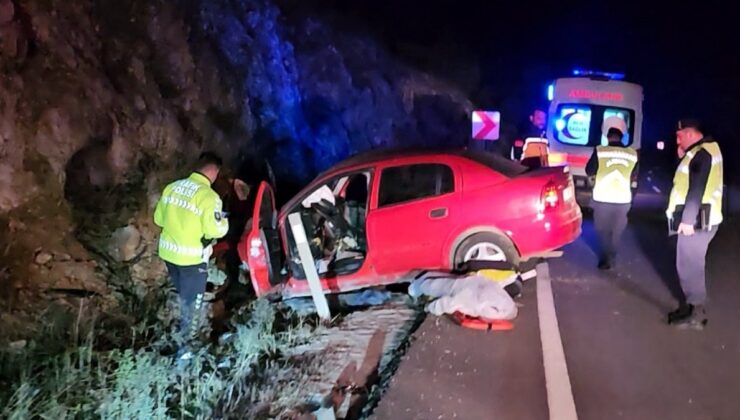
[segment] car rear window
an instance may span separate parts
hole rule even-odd
[[[463,157],[467,158],[492,169],[507,177],[514,177],[527,171],[528,168],[515,161],[510,160],[498,155],[483,151],[466,150],[466,151],[462,153]]]

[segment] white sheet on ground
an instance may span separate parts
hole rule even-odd
[[[409,287],[409,294],[414,298],[424,295],[437,298],[426,306],[426,310],[434,315],[451,314],[459,311],[465,315],[493,320],[510,320],[515,318],[518,312],[516,304],[506,291],[498,283],[481,276],[475,275],[464,277],[454,277],[448,274],[444,275],[430,273],[413,281]]]

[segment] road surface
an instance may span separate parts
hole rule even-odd
[[[676,304],[671,291],[676,288],[673,264],[675,246],[665,237],[663,220],[659,216],[631,215],[630,225],[623,239],[618,269],[607,273],[596,271],[595,238],[591,221],[584,221],[584,235],[566,248],[564,257],[549,262],[557,319],[578,419],[740,419],[740,244],[740,223],[725,223],[711,245],[708,266],[709,292],[709,325],[704,332],[678,330],[665,324],[663,318]],[[376,419],[550,419],[537,309],[536,284],[532,281],[526,284],[519,317],[511,332],[482,332],[460,328],[445,319],[429,317],[415,333],[414,340],[374,413]]]

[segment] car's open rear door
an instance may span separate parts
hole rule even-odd
[[[257,296],[263,296],[282,280],[281,272],[283,264],[283,257],[282,244],[278,227],[274,195],[269,184],[261,181],[255,203],[251,225],[245,233],[246,238],[239,243],[239,253],[242,260],[247,261],[253,286]]]

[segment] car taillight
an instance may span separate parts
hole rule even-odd
[[[255,258],[259,257],[262,251],[262,240],[259,238],[255,238],[250,240],[250,255]]]
[[[547,184],[543,190],[542,195],[542,203],[545,210],[555,208],[560,204],[560,197],[556,185],[552,184]]]

